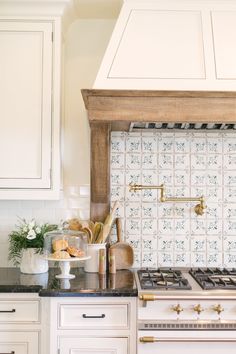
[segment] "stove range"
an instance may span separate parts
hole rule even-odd
[[[196,269],[193,269],[189,271],[189,272],[201,287],[202,289],[207,290],[217,289],[236,290],[236,268],[229,269],[211,268],[200,268]]]
[[[185,278],[180,270],[176,270],[165,268],[160,268],[156,269],[144,269],[138,270],[139,283],[142,289],[165,289],[186,290],[190,290],[191,288],[189,281]]]

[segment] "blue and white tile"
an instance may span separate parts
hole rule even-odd
[[[156,154],[157,152],[157,138],[153,136],[153,137],[142,136],[142,152],[145,153],[152,153]]]
[[[126,168],[128,169],[132,169],[136,170],[141,169],[141,154],[127,153],[126,156]]]
[[[180,218],[185,219],[183,218],[188,219],[190,216],[190,210],[191,206],[190,203],[176,203],[173,205],[174,209],[174,217],[179,219]]]
[[[157,207],[157,203],[142,203],[142,218],[151,218],[156,219],[158,214]]]
[[[123,136],[113,136],[112,134],[111,141],[111,152],[114,153],[124,153],[125,151],[125,137]]]
[[[236,236],[236,219],[231,219],[233,218],[224,220],[224,233],[225,235],[229,235]]]
[[[224,187],[224,201],[229,203],[234,202],[236,201],[236,187]]]
[[[235,170],[236,168],[236,154],[224,154],[223,157],[223,165],[224,169],[229,170]]]
[[[236,154],[236,143],[235,138],[227,138],[229,139],[224,139],[224,143],[223,147],[224,151],[224,154]]]
[[[191,196],[194,197],[199,197],[206,196],[206,187],[202,186],[191,186]]]
[[[174,253],[174,266],[177,267],[189,267],[190,265],[190,253],[189,253],[183,252],[185,253]]]
[[[126,218],[141,218],[141,204],[137,202],[126,202],[125,205],[125,212]]]
[[[142,198],[142,202],[155,202],[159,199],[158,195],[158,191],[153,189],[145,189],[147,190],[142,190],[141,194]]]
[[[224,236],[223,242],[224,248],[224,252],[230,252],[228,253],[235,252],[236,252],[236,235],[234,236]]]
[[[162,169],[166,169],[173,170],[174,164],[174,159],[172,154],[160,154],[159,157],[159,168]]]
[[[142,261],[141,255],[141,251],[135,251],[134,254],[134,259],[133,268],[139,268],[141,265],[141,259]]]
[[[147,267],[156,268],[157,266],[157,256],[156,252],[142,252],[142,267]]]
[[[191,157],[191,169],[194,170],[202,170],[206,169],[207,163],[206,155],[202,154],[192,154]]]
[[[217,187],[213,187],[209,186],[206,189],[206,194],[204,196],[206,197],[206,201],[209,202],[221,202],[223,197],[222,196],[222,188],[221,186]]]
[[[197,252],[192,252],[191,255],[191,266],[194,267],[202,267],[206,266],[206,253],[202,252],[203,253]]]
[[[210,253],[221,253],[222,251],[222,237],[220,236],[209,236],[211,237],[207,237],[207,252]]]
[[[175,186],[189,186],[190,182],[190,176],[187,170],[175,170],[174,175],[174,180]]]
[[[178,169],[189,169],[190,163],[190,155],[188,154],[175,154],[174,159],[175,168]]]
[[[115,217],[123,218],[122,219],[123,224],[124,222],[124,218],[126,215],[125,211],[124,202],[119,202],[119,205],[115,213]],[[112,203],[113,205],[115,204],[113,203]]]
[[[189,197],[190,195],[190,188],[187,186],[177,186],[174,188],[172,188],[172,192],[171,196],[182,198],[183,197]],[[170,195],[166,193],[168,196]]]
[[[152,235],[142,235],[142,251],[145,252],[149,252],[156,251],[157,249],[157,237],[156,237]]]
[[[180,253],[187,252],[190,250],[190,241],[189,237],[185,236],[181,236],[179,235],[175,237],[174,244],[174,250],[176,253]]]
[[[207,158],[207,168],[210,170],[218,170],[222,168],[222,156],[221,154],[215,155],[211,154],[213,155],[208,155]]]
[[[160,171],[158,175],[159,175],[159,184],[164,184],[166,186],[171,186],[171,188],[174,184],[174,176],[173,171]]]
[[[216,136],[215,138],[209,138],[208,136],[207,141],[207,150],[208,154],[214,154],[212,153],[218,154],[222,154],[222,140],[219,136],[217,140]]]
[[[205,154],[207,151],[207,143],[206,138],[193,136],[192,142],[191,145],[191,153],[198,154]]]
[[[153,235],[157,234],[157,219],[142,219],[142,234],[149,235]]]
[[[146,170],[151,169],[156,170],[157,166],[157,158],[156,154],[151,154],[143,153],[142,156],[142,167],[145,171],[146,168]]]
[[[164,137],[160,138],[159,143],[159,151],[166,153],[173,153],[174,149],[174,142],[173,133],[169,136],[171,137]]]
[[[175,234],[178,235],[186,235],[190,233],[190,222],[189,220],[185,218],[186,219],[175,219],[174,225],[175,227]]]
[[[174,263],[173,254],[172,252],[158,252],[158,266],[163,267],[169,267],[173,266]]]
[[[134,136],[129,135],[126,139],[126,152],[129,153],[141,153],[141,136]]]
[[[206,185],[209,186],[216,186],[218,187],[222,185],[222,177],[221,172],[215,171],[208,171],[206,175]]]
[[[191,237],[191,251],[194,252],[206,252],[206,238],[203,236],[193,236],[195,237]]]
[[[222,204],[220,203],[207,203],[207,207],[205,213],[206,213],[206,217],[209,218],[213,219],[214,218],[218,218],[218,219],[222,217]]]
[[[114,169],[124,169],[125,165],[125,154],[119,153],[120,154],[116,153],[117,154],[113,153],[112,153],[111,156],[111,168]]]
[[[114,185],[124,185],[125,175],[124,170],[116,170],[114,169],[111,173],[111,184]]]
[[[140,202],[141,204],[141,191],[136,191],[130,190],[130,188],[128,185],[125,189],[125,200],[128,202]]]
[[[236,261],[236,252],[231,252],[229,253],[224,253],[223,256],[224,261],[223,264],[224,262],[224,267],[228,268],[232,268],[234,267],[235,269]]]
[[[234,203],[225,203],[224,206],[223,210],[224,214],[224,218],[235,218],[236,220],[236,203],[232,204]]]
[[[191,222],[191,230],[192,234],[197,235],[204,235],[206,232],[206,219],[205,221],[202,217],[201,219],[192,219]]]
[[[206,172],[204,171],[197,170],[199,171],[193,171],[193,173],[191,175],[191,185],[194,186],[201,186],[206,184]]]
[[[142,248],[141,242],[141,238],[136,236],[137,235],[126,235],[126,237],[125,241],[129,243],[133,248],[134,252],[137,252],[141,250]]]
[[[161,203],[159,204],[158,205],[158,213],[160,218],[172,218],[174,217],[174,213],[175,209],[174,210],[174,205],[170,203]]]
[[[141,179],[142,173],[141,175],[141,170],[130,170],[126,171],[125,175],[126,185],[135,184],[141,184]]]
[[[127,235],[139,235],[140,238],[141,232],[141,220],[139,219],[135,219],[131,218],[133,219],[126,219],[126,231]]]
[[[221,235],[222,233],[222,219],[207,219],[206,222],[206,231],[207,235]]]
[[[210,267],[222,267],[222,254],[220,253],[207,253],[207,266]]]
[[[143,168],[142,173],[142,184],[145,185],[156,185],[158,184],[158,180],[157,173],[155,170],[144,170]]]
[[[174,240],[172,236],[162,236],[158,238],[158,251],[165,252],[172,252],[173,250],[174,244]]]
[[[122,186],[112,185],[111,188],[111,201],[117,201],[117,200],[121,202],[122,201],[124,201],[124,187]]]
[[[168,235],[173,234],[174,230],[174,220],[172,219],[160,219],[158,220],[159,226],[159,234]]]
[[[230,172],[225,172],[224,175],[224,185],[227,186],[231,186],[229,187],[234,186],[235,188],[236,184],[236,171],[228,171]]]
[[[189,139],[185,137],[175,137],[174,145],[174,149],[175,153],[189,153],[190,149]]]

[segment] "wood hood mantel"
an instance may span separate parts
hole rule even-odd
[[[83,89],[82,93],[86,109],[88,110],[88,117],[91,129],[91,219],[103,221],[110,208],[110,132],[113,130],[119,130],[128,131],[131,122],[136,121],[149,122],[204,123],[236,123],[236,92],[182,91],[158,91],[124,90],[113,90]]]

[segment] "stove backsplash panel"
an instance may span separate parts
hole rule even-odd
[[[140,132],[134,133],[112,132],[111,139],[111,204],[116,200],[120,200],[120,207],[117,214],[122,218],[124,239],[133,246],[135,253],[135,262],[134,267],[154,267],[158,266],[195,267],[236,267],[236,261],[236,132],[168,132]],[[152,185],[166,184],[167,196],[190,197],[205,195],[207,208],[204,216],[197,216],[194,212],[193,208],[196,203],[159,203],[160,191],[154,190],[146,190],[135,192],[129,192],[129,183]],[[115,229],[112,236],[115,241]]]

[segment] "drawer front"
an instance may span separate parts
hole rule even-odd
[[[38,333],[36,332],[29,332],[31,333],[23,332],[0,332],[0,354],[37,354],[39,353],[38,344]]]
[[[61,304],[59,308],[59,328],[70,329],[83,329],[87,328],[92,329],[127,329],[129,321],[128,319],[129,315],[129,309],[128,304],[113,305],[98,304],[94,305],[80,304],[75,304],[71,305],[65,304]]]
[[[0,323],[4,323],[33,322],[39,322],[40,318],[39,317],[39,302],[37,301],[21,301],[17,300],[15,301],[0,301]]]

